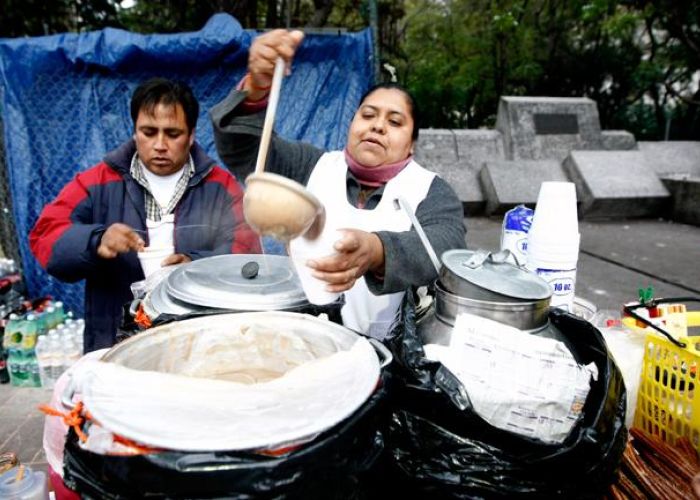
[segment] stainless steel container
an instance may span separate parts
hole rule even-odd
[[[425,343],[448,344],[456,316],[461,313],[467,313],[486,318],[532,333],[543,331],[547,328],[551,293],[548,283],[529,271],[508,262],[508,253],[493,254],[483,251],[451,250],[444,253],[442,257],[443,267],[440,273],[440,280],[435,283],[435,296],[432,310],[418,321],[419,332]]]

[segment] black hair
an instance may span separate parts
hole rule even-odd
[[[414,124],[412,134],[412,141],[417,141],[419,133],[419,111],[415,100],[411,93],[406,88],[395,82],[383,82],[374,85],[365,92],[361,98],[360,105],[363,103],[368,96],[377,90],[382,89],[391,89],[400,91],[405,97],[409,105],[410,114]]]
[[[138,115],[141,110],[151,114],[154,112],[155,107],[159,104],[176,106],[174,105],[179,104],[182,106],[185,116],[186,123],[190,133],[195,129],[199,113],[199,104],[190,87],[185,83],[181,81],[177,81],[156,77],[148,80],[140,84],[133,93],[131,100],[130,108],[132,120],[135,127]]]

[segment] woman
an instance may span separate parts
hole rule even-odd
[[[407,216],[395,208],[394,201],[399,194],[410,204],[438,256],[448,249],[465,247],[465,232],[461,202],[448,184],[413,161],[413,152],[418,133],[415,101],[405,90],[394,84],[382,84],[370,89],[363,98],[350,126],[345,150],[327,153],[308,144],[288,142],[276,136],[272,138],[266,169],[304,184],[325,206],[328,220],[343,221],[343,237],[334,244],[337,255],[307,261],[316,277],[327,282],[327,291],[345,293],[346,303],[342,312],[344,324],[350,328],[383,339],[395,320],[404,290],[428,284],[437,277],[436,270]],[[259,144],[266,102],[276,59],[282,57],[289,67],[295,52],[304,37],[300,31],[275,30],[264,34],[254,40],[249,53],[248,73],[239,85],[211,111],[217,148],[222,159],[240,179],[253,170]]]

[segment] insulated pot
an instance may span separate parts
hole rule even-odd
[[[90,498],[242,498],[324,498],[356,491],[363,484],[361,479],[375,463],[384,446],[383,430],[388,417],[386,404],[388,373],[386,369],[392,358],[388,350],[378,342],[369,340],[373,348],[366,355],[379,370],[359,370],[367,375],[368,392],[363,392],[358,407],[346,407],[343,402],[347,397],[330,399],[326,406],[294,410],[307,416],[297,423],[318,425],[320,416],[328,408],[342,413],[337,423],[310,435],[302,432],[296,439],[279,441],[280,435],[269,432],[264,420],[257,412],[250,417],[259,419],[267,443],[263,449],[225,448],[228,444],[238,439],[234,432],[217,436],[212,449],[208,444],[197,451],[170,449],[142,455],[124,456],[95,453],[82,448],[74,431],[69,432],[64,459],[64,479],[69,487]],[[199,337],[211,338],[224,337],[244,325],[259,325],[269,330],[293,330],[318,357],[353,349],[360,339],[359,335],[344,327],[310,315],[283,311],[214,314],[173,322],[146,331],[114,346],[101,359],[134,370],[156,370],[176,374],[181,367],[179,361],[200,354],[203,361],[211,361],[211,351],[196,349]],[[99,406],[102,426],[111,420],[107,403]],[[278,395],[298,405],[302,402],[285,392]],[[88,411],[91,403],[89,385],[83,399]],[[349,395],[358,393],[354,384],[343,388]],[[192,406],[193,402],[182,391],[182,404]],[[139,411],[132,413],[138,426]],[[327,382],[319,387],[331,390]],[[248,434],[241,432],[239,437],[247,439]],[[289,428],[296,429],[285,416]],[[324,372],[321,380],[332,375]],[[238,425],[239,421],[234,419],[231,425]]]
[[[476,251],[456,249],[443,253],[439,279],[435,284],[435,295],[433,307],[418,323],[419,331],[425,343],[448,344],[456,316],[461,313],[468,313],[487,318],[522,330],[534,332],[542,330],[547,327],[551,293],[549,284],[533,273],[509,262],[510,252],[506,251],[495,254],[482,250]]]

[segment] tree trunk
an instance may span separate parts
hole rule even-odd
[[[311,19],[306,25],[308,27],[321,27],[325,25],[332,10],[334,3],[332,0],[314,0],[315,11]]]

